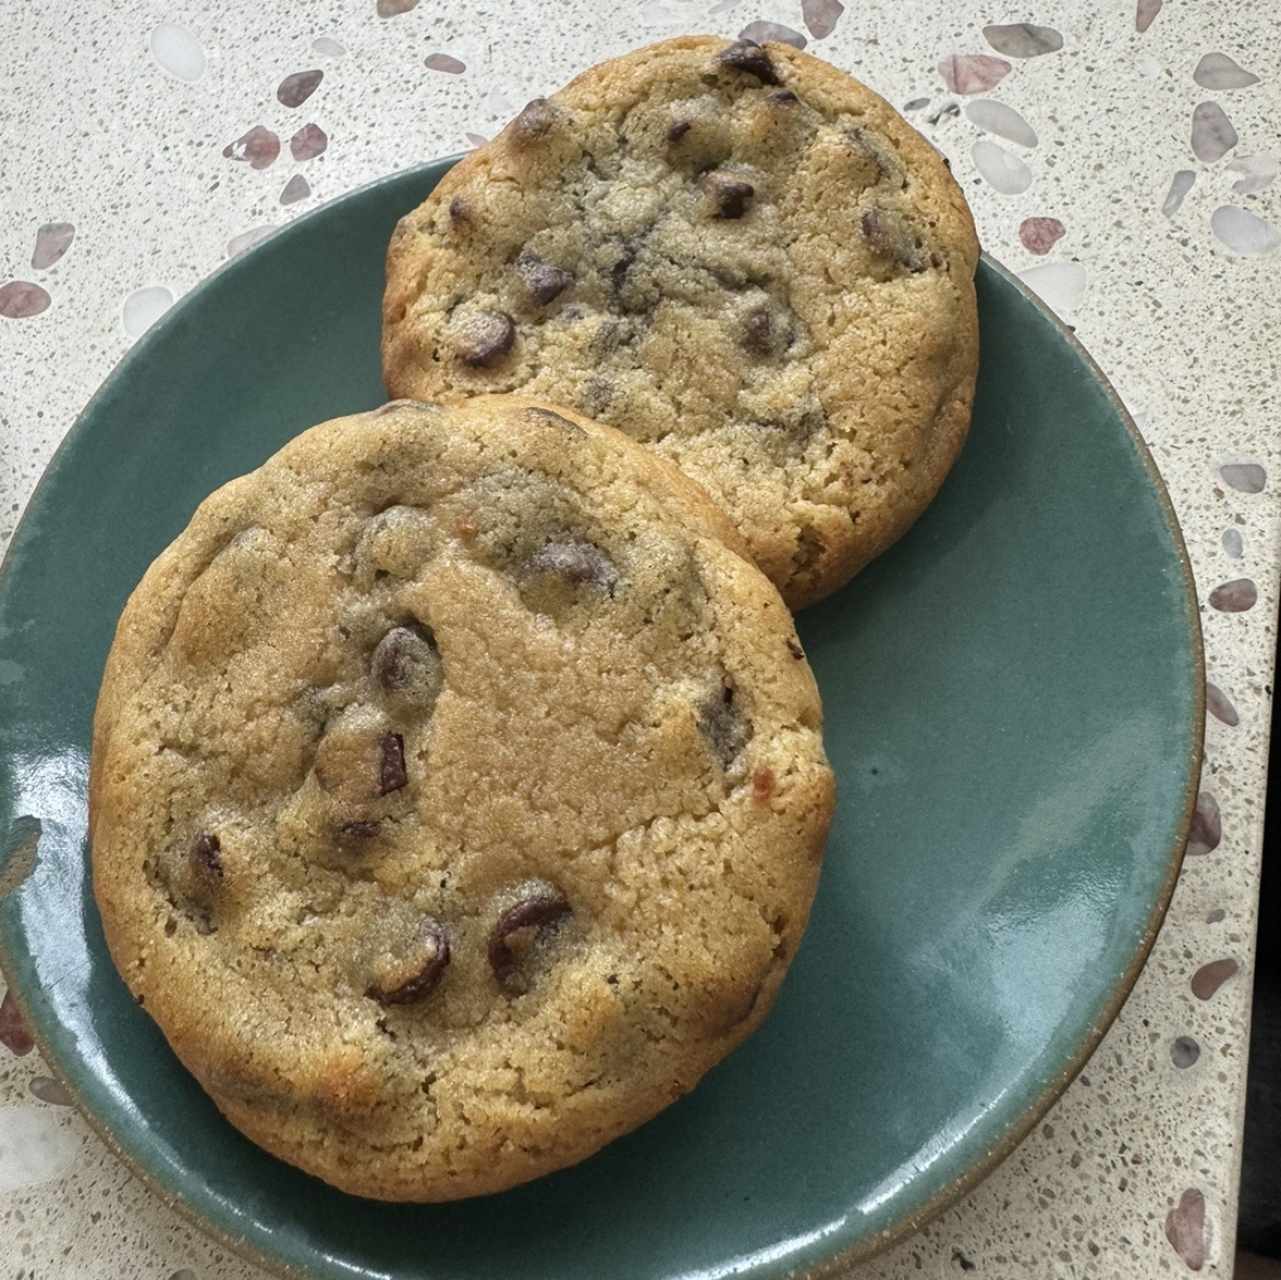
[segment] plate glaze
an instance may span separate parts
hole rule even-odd
[[[89,888],[84,808],[90,722],[105,653],[127,593],[212,487],[255,466],[305,426],[379,403],[378,328],[384,246],[397,217],[418,202],[450,164],[445,160],[362,189],[294,222],[190,292],[124,358],[60,447],[13,538],[0,580],[0,958],[46,1056],[100,1133],[155,1189],[227,1243],[277,1271],[334,1280],[479,1280],[490,1277],[686,1280],[831,1274],[911,1229],[979,1179],[1011,1149],[1081,1067],[1133,984],[1166,907],[1185,844],[1200,764],[1204,687],[1195,593],[1177,525],[1154,466],[1114,393],[1066,329],[1009,274],[985,258],[978,279],[984,353],[971,440],[938,500],[903,542],[838,595],[802,615],[799,628],[824,693],[827,741],[841,795],[811,928],[766,1027],[683,1101],[585,1164],[500,1196],[448,1206],[388,1206],[347,1197],[260,1152],[223,1121],[114,973]]]

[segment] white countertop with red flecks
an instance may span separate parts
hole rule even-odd
[[[869,1280],[962,1274],[1003,1279],[1231,1275],[1281,545],[1281,392],[1275,352],[1281,350],[1280,7],[1237,0],[1030,0],[1022,10],[959,0],[583,0],[11,0],[0,9],[0,539],[3,548],[49,455],[114,363],[175,298],[270,228],[378,176],[488,138],[530,97],[552,90],[588,64],[666,35],[780,23],[775,32],[855,73],[892,101],[952,160],[989,251],[1017,271],[1075,327],[1136,417],[1170,489],[1196,569],[1211,686],[1206,761],[1194,840],[1166,924],[1134,993],[1083,1074],[1030,1138],[988,1181],[924,1232],[859,1270]],[[6,1006],[0,1009],[0,1270],[6,1280],[246,1280],[263,1274],[212,1244],[147,1191],[80,1120]]]

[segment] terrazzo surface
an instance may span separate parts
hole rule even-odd
[[[1085,1071],[1033,1134],[983,1186],[920,1234],[856,1271],[868,1280],[970,1274],[996,1278],[1230,1275],[1278,586],[1281,444],[1277,353],[1281,346],[1280,8],[1254,0],[1031,0],[1019,11],[970,0],[767,0],[649,0],[643,3],[419,0],[189,0],[184,5],[98,0],[67,6],[36,0],[0,7],[0,369],[0,546],[4,546],[49,455],[112,365],[179,295],[273,227],[372,178],[488,138],[526,101],[601,58],[670,34],[694,31],[788,39],[854,72],[889,98],[948,156],[971,201],[986,249],[1026,278],[1076,329],[1135,415],[1170,489],[1197,572],[1210,682],[1206,761],[1192,845],[1166,924],[1134,993]],[[0,1275],[28,1280],[243,1280],[263,1274],[208,1241],[142,1186],[74,1113],[7,1002],[0,1009]]]

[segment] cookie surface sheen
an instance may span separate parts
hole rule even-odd
[[[95,888],[112,956],[132,991],[228,1118],[268,1150],[352,1193],[398,1200],[442,1200],[502,1189],[581,1159],[683,1094],[764,1019],[807,922],[833,797],[813,679],[778,593],[738,552],[726,517],[675,468],[612,431],[551,406],[500,396],[448,408],[403,403],[319,426],[209,498],[145,576],[124,611],[107,666],[95,721],[89,809]]]
[[[878,96],[837,69],[788,46],[683,36],[594,67],[548,100],[534,100],[496,139],[458,162],[420,208],[403,218],[389,246],[383,336],[383,373],[392,395],[452,398],[476,392],[519,390],[571,404],[671,457],[727,508],[760,566],[795,608],[835,590],[903,533],[935,495],[966,437],[977,365],[978,333],[973,278],[979,251],[969,210],[942,157]]]

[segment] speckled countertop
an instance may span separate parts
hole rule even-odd
[[[1006,1278],[1231,1275],[1278,582],[1281,470],[1279,152],[1281,8],[1244,0],[1031,0],[1020,10],[976,0],[754,0],[178,0],[22,0],[0,6],[0,546],[4,545],[49,454],[127,346],[178,296],[269,228],[375,177],[489,137],[523,103],[598,59],[673,33],[704,30],[730,35],[762,25],[852,71],[890,98],[946,154],[972,203],[986,249],[1019,272],[1074,326],[1136,416],[1170,488],[1199,580],[1210,687],[1206,763],[1193,843],[1166,924],[1134,993],[1082,1076],[1016,1154],[967,1200],[858,1274],[871,1280],[963,1274]],[[212,1245],[140,1185],[72,1111],[6,1002],[0,1021],[0,1269],[23,1280],[242,1280],[262,1274]]]

